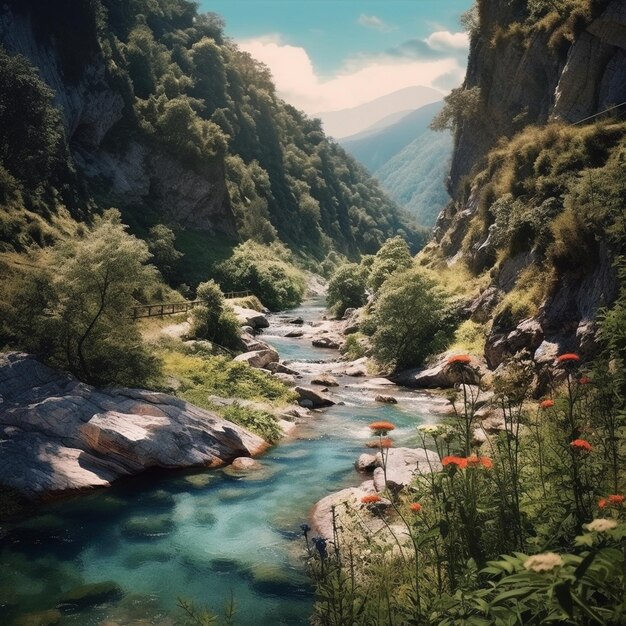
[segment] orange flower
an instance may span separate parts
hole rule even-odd
[[[491,469],[493,466],[492,460],[487,457],[479,457],[476,455],[472,455],[466,458],[467,466],[472,467],[476,467],[481,466],[487,469]]]
[[[606,498],[600,498],[598,502],[598,507],[601,509],[603,509],[607,507],[608,502]]]
[[[591,383],[591,378],[587,377],[582,377],[577,381],[579,385],[587,385]]]
[[[467,467],[468,463],[466,458],[455,456],[447,456],[442,459],[442,463],[443,467],[447,467],[452,465],[456,466],[460,469],[464,469]]]
[[[361,502],[365,504],[372,504],[380,502],[382,500],[380,496],[376,494],[372,494],[361,497]]]
[[[559,356],[556,360],[558,364],[569,364],[579,362],[581,358],[577,354],[573,353],[567,353]]]
[[[592,451],[592,447],[590,443],[583,439],[576,439],[570,442],[571,447],[578,451],[588,453]]]
[[[539,404],[540,408],[545,410],[546,409],[553,407],[555,403],[552,399],[546,399]]]
[[[471,356],[464,354],[457,354],[459,355],[454,355],[448,358],[447,363],[448,365],[459,364],[464,365],[468,365],[471,361]]]
[[[420,503],[414,502],[409,505],[410,510],[417,513],[418,512],[420,512],[422,508],[422,506]]]
[[[395,429],[395,425],[393,423],[386,421],[377,421],[379,422],[374,422],[369,425],[369,428],[377,433],[383,434],[387,432]]]
[[[614,494],[608,496],[608,502],[612,505],[614,505],[619,506],[623,504],[626,498],[624,495]]]

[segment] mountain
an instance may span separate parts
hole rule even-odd
[[[626,51],[626,13],[623,1],[565,2],[557,13],[549,3],[538,3],[530,13],[526,1],[481,0],[472,30],[468,70],[463,86],[450,94],[437,120],[438,127],[453,129],[455,139],[449,187],[454,199],[438,217],[433,239],[419,256],[421,265],[464,276],[467,321],[486,335],[485,356],[490,367],[495,368],[508,356],[525,349],[534,358],[540,380],[558,353],[576,351],[584,358],[592,358],[597,351],[596,317],[614,302],[624,285],[617,268],[626,253],[626,230],[624,220],[626,141],[626,75],[623,62]]]
[[[427,226],[433,226],[438,215],[450,199],[445,186],[445,179],[448,173],[452,151],[452,139],[450,133],[435,133],[428,127],[432,120],[443,108],[443,100],[419,108],[405,115],[398,121],[382,129],[367,131],[340,141],[341,145],[370,171],[379,181],[390,197],[416,217],[418,222]]]
[[[324,112],[316,114],[322,121],[325,132],[336,138],[345,138],[361,132],[384,119],[404,111],[414,110],[424,105],[441,99],[441,93],[434,89],[423,86],[413,86],[399,90],[358,106],[337,111]],[[390,118],[391,123],[394,118]]]
[[[325,136],[318,120],[311,119],[278,98],[268,70],[225,37],[219,16],[198,14],[196,3],[188,0],[92,0],[82,3],[6,0],[0,10],[0,251],[19,251],[72,235],[81,224],[111,205],[120,209],[124,219],[140,237],[156,224],[165,224],[210,246],[252,238],[265,244],[279,238],[302,256],[323,259],[332,249],[350,256],[375,252],[386,238],[401,233],[418,247],[423,238],[408,217],[385,195],[376,181],[339,146]]]

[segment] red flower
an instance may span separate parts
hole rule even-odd
[[[487,469],[491,469],[493,466],[493,462],[487,457],[479,457],[476,455],[472,455],[466,458],[467,466],[472,467],[476,467],[481,466]]]
[[[442,463],[443,467],[447,467],[452,465],[456,466],[460,469],[464,469],[467,468],[468,463],[466,458],[455,456],[447,456],[442,459]]]
[[[448,358],[447,363],[449,365],[459,364],[464,365],[468,365],[471,361],[471,356],[464,354],[457,354],[459,355],[454,355]]]
[[[578,451],[588,453],[592,451],[592,447],[590,443],[583,439],[576,439],[570,442],[571,447]]]
[[[383,448],[388,448],[392,447],[393,443],[392,439],[388,437],[385,437],[379,440],[371,440],[366,443],[366,447],[371,448],[376,448],[378,449]]]
[[[614,494],[608,496],[608,502],[612,505],[619,506],[623,504],[626,499],[625,495]]]
[[[409,505],[410,510],[417,513],[421,511],[422,507],[423,506],[419,503],[415,502]]]
[[[374,422],[369,425],[369,428],[377,433],[385,434],[387,432],[395,429],[395,425],[393,423],[386,421],[377,421],[379,422]]]
[[[598,502],[598,507],[601,509],[603,509],[607,507],[608,502],[606,498],[600,498]]]
[[[546,409],[553,407],[555,403],[552,399],[548,399],[543,401],[539,404],[540,408],[545,410]]]
[[[372,494],[361,497],[361,502],[365,504],[372,504],[380,502],[382,499],[379,495],[375,494]]]
[[[579,385],[587,385],[591,383],[591,378],[587,377],[582,377],[577,381]]]
[[[559,356],[556,360],[558,364],[570,364],[575,363],[580,361],[580,357],[574,353],[567,353]]]

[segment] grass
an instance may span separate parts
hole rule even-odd
[[[237,298],[229,299],[228,302],[229,304],[261,312],[263,311],[264,307],[262,303],[257,296],[253,295],[247,297],[241,298]]]
[[[456,351],[460,351],[478,356],[481,356],[484,352],[486,336],[486,325],[477,323],[470,320],[465,320],[457,329],[454,336],[454,342],[449,349]]]

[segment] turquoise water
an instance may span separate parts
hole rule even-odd
[[[357,379],[341,378],[341,387],[333,389],[345,404],[311,416],[288,440],[270,450],[261,460],[264,469],[244,475],[225,470],[156,474],[122,482],[106,490],[46,507],[42,514],[12,529],[0,545],[0,624],[11,623],[15,614],[54,608],[64,592],[81,584],[112,580],[119,584],[122,594],[91,608],[64,615],[62,624],[86,626],[97,625],[170,624],[181,615],[175,605],[181,596],[220,611],[232,593],[237,607],[236,623],[247,626],[307,625],[312,605],[311,592],[302,568],[302,544],[299,527],[313,504],[327,493],[361,482],[352,465],[369,438],[368,423],[374,419],[389,419],[398,425],[393,437],[398,444],[415,444],[415,424],[424,419],[422,397],[407,391],[398,391],[399,405],[379,405],[371,399],[376,392],[362,393]],[[335,352],[310,348],[310,341],[283,338],[274,340],[282,355],[292,354],[297,361],[335,358]],[[311,303],[296,312],[313,320],[321,314],[320,303]],[[281,342],[291,342],[286,350]],[[273,335],[263,337],[271,343]]]

